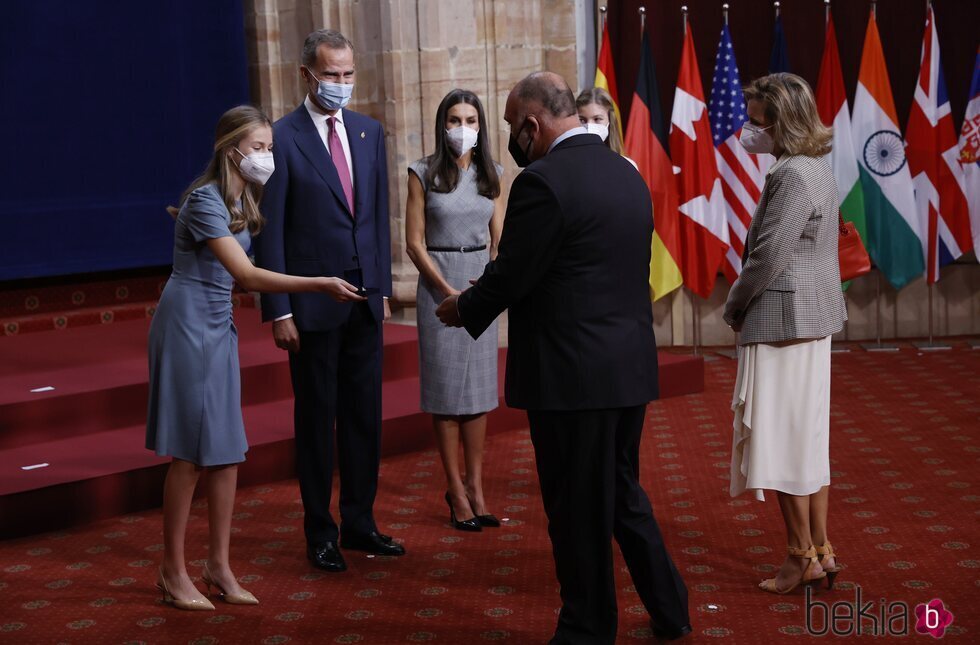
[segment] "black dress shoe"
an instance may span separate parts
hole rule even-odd
[[[314,566],[329,572],[340,572],[345,571],[347,567],[342,555],[335,542],[327,542],[322,544],[308,545],[307,550],[307,557]]]
[[[669,629],[658,626],[651,620],[650,626],[654,636],[659,640],[665,641],[676,640],[681,638],[691,633],[692,629],[690,624],[677,628]]]
[[[351,535],[342,535],[340,544],[342,548],[347,549],[363,551],[377,555],[396,556],[400,556],[405,554],[405,550],[403,546],[393,541],[391,537],[377,532],[373,531],[367,534]]]
[[[490,527],[494,528],[502,526],[500,520],[490,513],[485,515],[477,515],[476,519],[482,527]]]
[[[483,531],[478,517],[473,517],[466,520],[458,520],[456,517],[455,511],[452,505],[449,492],[446,492],[445,499],[450,511],[450,521],[452,526],[457,530],[472,532],[478,532]]]

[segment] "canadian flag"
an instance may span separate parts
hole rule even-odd
[[[722,184],[717,166],[711,128],[693,41],[692,29],[688,26],[684,42],[672,113],[669,140],[679,193],[681,265],[685,285],[694,293],[705,299],[710,296],[720,267],[729,248],[729,233]]]

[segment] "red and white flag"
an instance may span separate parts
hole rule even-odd
[[[833,131],[832,149],[828,156],[839,191],[840,213],[845,221],[853,222],[862,239],[867,239],[867,233],[864,198],[857,155],[854,147],[850,115],[839,56],[833,19],[828,15],[826,27],[824,49],[816,90],[816,100],[819,114],[825,125],[832,127]]]
[[[709,297],[713,289],[718,271],[729,248],[729,232],[722,186],[717,165],[711,127],[693,41],[692,30],[689,25],[684,42],[671,119],[669,142],[676,175],[679,196],[681,257],[681,268],[685,284],[692,292],[705,299]]]
[[[968,201],[974,248],[980,262],[980,47],[978,47],[975,59],[972,81],[958,146],[959,150],[959,161],[965,177],[966,194]]]
[[[953,261],[972,248],[972,243],[963,169],[959,162],[959,149],[942,71],[938,35],[931,5],[927,8],[927,17],[921,57],[921,65],[906,133],[906,154],[915,190],[916,211],[923,235],[923,254],[925,261],[927,283],[935,283],[939,278],[939,268]]]

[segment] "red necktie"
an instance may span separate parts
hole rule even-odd
[[[336,117],[331,116],[327,118],[328,129],[328,145],[330,154],[337,171],[352,217],[354,213],[354,204],[352,182],[344,151],[335,127]]]

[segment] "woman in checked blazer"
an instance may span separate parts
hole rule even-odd
[[[738,370],[732,407],[735,412],[730,493],[733,497],[751,489],[761,501],[764,489],[776,490],[787,533],[788,554],[776,576],[759,584],[762,590],[784,594],[802,584],[817,584],[826,579],[829,587],[840,568],[827,535],[829,472],[830,336],[842,329],[847,314],[841,291],[837,250],[839,197],[834,178],[825,156],[830,151],[831,131],[821,123],[810,86],[799,76],[781,73],[760,78],[744,89],[750,122],[745,124],[739,139],[750,153],[772,153],[778,160],[768,173],[760,201],[748,231],[741,274],[731,288],[723,318],[739,335]]]

